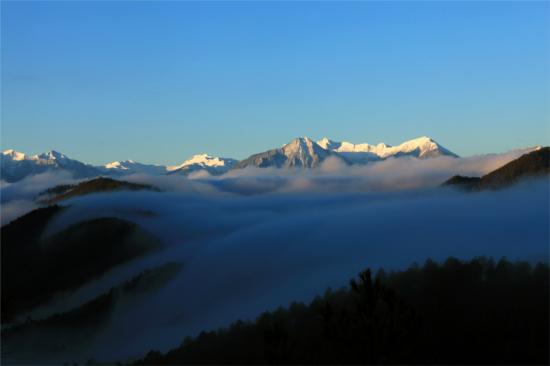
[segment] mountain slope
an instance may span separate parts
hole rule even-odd
[[[325,149],[307,137],[297,138],[280,148],[271,150],[250,156],[249,158],[243,160],[236,165],[235,168],[244,168],[248,166],[262,167],[291,168],[295,167],[306,168],[312,168],[317,166],[328,157],[337,155]]]
[[[475,177],[464,177],[457,175],[444,182],[443,185],[448,186],[456,186],[468,190],[472,190],[499,189],[513,184],[528,177],[534,177],[548,175],[550,172],[550,147],[544,147],[523,155],[499,168],[479,178]]]

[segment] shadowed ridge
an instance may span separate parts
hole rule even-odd
[[[9,323],[25,312],[48,301],[55,293],[74,289],[105,272],[115,266],[159,248],[160,244],[157,239],[131,222],[115,218],[104,217],[77,223],[48,237],[43,237],[43,232],[55,214],[63,209],[58,206],[37,209],[1,228],[1,259],[2,277],[1,318],[3,324]]]
[[[480,189],[498,189],[515,183],[525,177],[533,177],[547,175],[550,171],[550,147],[545,147],[524,155],[482,177],[480,183]]]
[[[111,179],[113,178],[100,177],[85,181],[75,185],[60,185],[49,189],[39,194],[40,201],[41,200],[48,203],[53,203],[70,198],[95,193],[128,190],[132,191],[141,190],[159,191],[159,189],[151,185],[132,183],[126,181]]]
[[[524,155],[485,175],[481,178],[475,177],[466,177],[458,175],[453,176],[442,184],[444,186],[455,186],[470,191],[490,189],[500,189],[511,185],[529,177],[541,177],[550,173],[550,147],[543,147]]]
[[[455,186],[459,188],[464,190],[471,191],[477,189],[480,182],[481,178],[477,177],[469,177],[465,176],[455,175],[446,181],[441,185],[446,186]]]
[[[78,349],[81,345],[91,341],[99,333],[104,330],[110,321],[121,313],[142,305],[147,299],[172,281],[182,269],[183,265],[177,262],[168,263],[145,270],[90,300],[66,311],[51,314],[45,318],[36,320],[28,318],[23,322],[14,324],[2,330],[2,362],[7,363],[17,360],[18,363],[32,363],[39,354],[43,363],[55,363],[67,349]],[[79,332],[74,332],[76,326]]]

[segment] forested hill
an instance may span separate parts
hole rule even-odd
[[[158,189],[150,185],[133,183],[130,182],[103,177],[99,177],[73,185],[59,185],[46,190],[39,195],[39,200],[49,203],[53,203],[70,198],[95,193],[126,190],[134,191],[139,190],[147,190],[158,191]]]
[[[44,236],[45,229],[55,216],[65,209],[57,205],[37,209],[17,219],[1,228],[1,257],[2,277],[1,317],[3,325],[13,321],[21,314],[49,301],[58,292],[74,290],[88,281],[103,274],[111,268],[159,248],[161,244],[157,239],[131,222],[111,217],[104,217],[78,222],[48,236]]]
[[[197,338],[186,338],[180,346],[164,354],[154,350],[136,364],[399,364],[548,364],[549,320],[549,268],[547,264],[532,265],[522,262],[512,263],[504,259],[496,263],[492,259],[482,258],[466,261],[451,258],[441,265],[429,260],[421,267],[414,265],[405,271],[388,273],[381,271],[373,277],[368,269],[350,283],[350,287],[336,291],[328,291],[309,304],[293,303],[288,307],[265,313],[253,321],[238,321],[227,328],[201,333]]]
[[[482,177],[466,177],[457,175],[444,182],[443,185],[456,186],[469,190],[474,190],[497,189],[509,186],[526,178],[531,177],[538,177],[550,174],[550,147],[543,147],[522,156],[487,174]]]

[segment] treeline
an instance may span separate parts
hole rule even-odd
[[[328,290],[309,304],[294,303],[287,307],[264,313],[253,321],[238,321],[227,328],[201,333],[198,337],[185,339],[180,347],[163,354],[152,350],[136,364],[375,364],[549,364],[549,264],[531,265],[525,262],[510,262],[504,258],[496,263],[492,259],[480,258],[466,261],[450,258],[441,264],[428,260],[423,266],[415,265],[404,271],[386,273],[382,270],[373,275],[370,270],[364,271],[345,288],[335,291]]]

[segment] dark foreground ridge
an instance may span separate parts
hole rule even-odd
[[[23,313],[47,302],[58,292],[73,290],[90,280],[99,276],[109,269],[160,247],[159,241],[133,223],[116,218],[106,217],[79,222],[51,235],[46,235],[45,229],[55,216],[63,212],[65,208],[55,205],[37,209],[17,219],[1,228],[1,284],[2,288],[1,307],[2,324],[10,323]]]
[[[137,275],[80,306],[66,312],[54,314],[45,319],[35,320],[29,318],[6,329],[2,329],[2,357],[3,361],[17,360],[22,363],[31,363],[41,357],[42,361],[46,362],[50,359],[55,359],[65,352],[77,349],[82,345],[94,339],[94,335],[101,332],[103,327],[107,326],[111,319],[118,316],[121,312],[131,310],[133,305],[138,304],[147,296],[154,296],[154,293],[168,283],[183,268],[181,263],[171,262],[160,266],[142,271]]]
[[[373,279],[370,269],[364,272],[346,288],[327,292],[309,304],[293,303],[288,307],[265,313],[253,321],[237,321],[227,328],[201,333],[198,337],[185,339],[181,346],[164,354],[152,350],[136,364],[404,364],[549,364],[549,264],[539,264],[534,267],[525,262],[512,263],[503,258],[497,263],[490,259],[480,258],[468,261],[450,258],[442,265],[429,260],[421,267],[414,265],[405,271],[386,273],[380,270]]]
[[[103,177],[99,177],[73,185],[60,185],[47,189],[39,195],[39,199],[48,203],[53,203],[70,198],[95,193],[126,190],[134,191],[139,190],[146,190],[159,191],[156,187],[144,184],[130,183],[130,182]]]
[[[524,155],[493,171],[480,178],[478,177],[466,177],[458,175],[454,176],[442,184],[445,186],[455,186],[470,191],[476,191],[488,189],[499,189],[513,184],[528,177],[538,177],[550,174],[550,147],[544,147]]]

